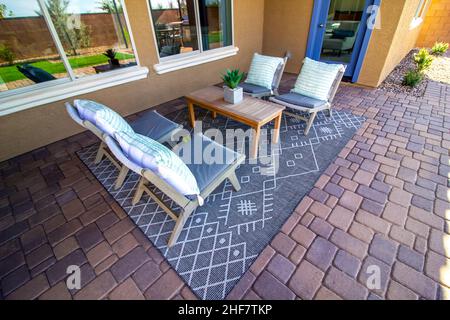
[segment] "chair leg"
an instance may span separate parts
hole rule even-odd
[[[310,130],[312,126],[314,121],[317,114],[317,112],[313,112],[315,113],[311,113],[309,119],[307,123],[307,126],[305,130],[305,136],[307,136],[308,135]]]
[[[328,117],[332,117],[332,111],[331,106],[328,110]]]
[[[105,143],[103,142],[102,142],[99,147],[95,160],[95,162],[94,162],[96,165],[100,163],[105,155],[105,148],[107,147]]]
[[[241,187],[238,179],[235,172],[232,172],[228,177],[229,180],[236,192],[240,191]]]
[[[196,207],[194,206],[189,206],[189,207],[182,211],[179,216],[176,223],[174,230],[173,230],[168,243],[168,247],[170,248],[177,243],[177,241],[186,222]]]
[[[132,202],[132,204],[133,206],[137,204],[141,199],[145,190],[144,188],[145,186],[146,181],[145,178],[142,177],[139,183],[133,199]]]
[[[115,190],[118,190],[123,184],[126,178],[129,171],[129,169],[125,166],[123,165],[121,170],[120,171],[119,175],[116,181],[115,188]]]

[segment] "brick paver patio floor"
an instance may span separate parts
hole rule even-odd
[[[367,121],[318,181],[315,188],[303,200],[279,233],[229,295],[230,299],[419,299],[450,299],[449,171],[450,127],[450,86],[433,83],[428,88],[425,97],[419,98],[342,85],[336,98],[335,109],[345,109],[366,117]],[[97,141],[90,133],[83,133],[0,164],[0,263],[1,299],[82,299],[87,298],[132,299],[194,299],[194,295],[141,232],[75,155],[76,151]],[[82,273],[82,290],[68,291],[64,280],[68,265],[80,265]],[[381,271],[381,290],[367,288],[366,284],[373,264]],[[159,107],[165,112],[183,104],[181,99]],[[283,81],[284,92],[293,84],[296,76],[286,75]]]

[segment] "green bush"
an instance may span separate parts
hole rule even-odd
[[[440,42],[436,42],[431,50],[432,54],[437,55],[442,55],[447,52],[447,51],[449,47],[449,43]]]
[[[415,87],[422,82],[423,78],[424,78],[423,73],[416,70],[409,70],[405,75],[403,81],[403,85],[405,85],[411,87]]]
[[[222,76],[222,79],[226,86],[227,85],[230,89],[236,89],[244,77],[245,75],[244,73],[240,73],[240,71],[239,69],[231,70],[228,69],[225,75]]]
[[[0,45],[0,59],[1,59],[9,63],[9,64],[13,64],[15,59],[15,55],[13,51],[8,47],[4,45]]]
[[[421,72],[428,69],[431,65],[434,59],[426,48],[423,48],[419,50],[419,52],[414,55],[414,60],[417,65],[417,69]]]

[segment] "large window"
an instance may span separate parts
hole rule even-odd
[[[37,84],[76,81],[81,78],[96,74],[104,73],[136,65],[136,60],[134,54],[121,0],[0,0],[0,97],[7,92],[15,89],[32,86]]]
[[[232,34],[232,0],[149,0],[152,16],[157,44],[159,52],[160,58],[165,58],[176,55],[192,53],[198,53],[233,45]]]

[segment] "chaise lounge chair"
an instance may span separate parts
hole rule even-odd
[[[120,172],[115,185],[116,190],[121,187],[129,171],[127,167],[119,164],[109,152],[105,141],[105,137],[114,135],[118,131],[127,131],[137,133],[162,143],[169,142],[174,134],[178,131],[182,129],[181,125],[175,123],[164,117],[155,111],[148,111],[136,120],[129,124],[118,114],[106,106],[87,100],[74,100],[74,107],[69,103],[65,103],[67,111],[72,119],[80,125],[94,133],[102,142],[101,143],[96,156],[95,163],[98,164],[106,157],[117,167]]]
[[[167,245],[171,247],[176,243],[185,223],[198,206],[202,206],[204,200],[227,179],[228,179],[236,191],[240,190],[239,181],[234,171],[245,161],[245,156],[237,153],[219,144],[200,134],[195,135],[190,141],[183,142],[175,147],[173,152],[156,142],[137,134],[118,132],[114,138],[106,136],[105,141],[115,157],[127,167],[141,176],[132,204],[137,205],[145,192],[176,222]],[[202,163],[198,164],[194,161],[196,153],[212,149],[216,151],[215,156],[222,155],[223,163],[206,163],[202,158]],[[175,212],[154,192],[149,184],[155,187],[181,208],[180,214]]]
[[[41,83],[57,79],[53,76],[53,75],[42,69],[33,66],[28,64],[22,64],[24,65],[17,66],[17,69],[24,75],[29,79],[36,83]]]
[[[328,114],[331,118],[332,113],[331,109],[334,98],[346,69],[345,65],[335,64],[329,64],[320,62],[305,58],[302,69],[298,78],[295,86],[290,93],[280,95],[270,98],[270,101],[290,108],[293,112],[285,111],[286,114],[304,121],[308,124],[303,132],[307,136],[319,111],[328,110]]]
[[[244,94],[246,94],[256,98],[267,98],[278,94],[278,90],[287,62],[291,57],[291,53],[287,52],[284,58],[273,57],[260,55],[256,53],[254,56],[249,72],[245,81],[239,85],[244,90]]]

